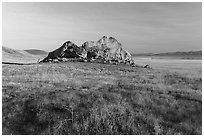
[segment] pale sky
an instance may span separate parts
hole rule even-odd
[[[71,3],[67,2],[45,3],[40,2],[36,3],[21,3],[23,2],[15,3],[8,2],[10,3],[3,3],[3,22],[2,20],[3,30],[2,34],[3,40],[3,46],[15,49],[41,49],[49,52],[61,46],[65,42],[69,40],[80,46],[86,41],[90,41],[91,40],[96,41],[105,35],[115,37],[130,53],[157,53],[166,52],[200,50],[202,49],[202,3],[149,3],[137,3],[139,2],[131,3]]]

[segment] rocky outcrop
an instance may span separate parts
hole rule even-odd
[[[116,64],[121,63],[132,65],[134,65],[134,62],[129,52],[124,49],[121,43],[118,42],[115,38],[111,37],[103,36],[102,38],[97,41],[88,41],[82,44],[83,45],[79,47],[75,44],[70,41],[65,42],[61,47],[54,51],[50,52],[46,58],[41,61],[42,62],[57,62],[64,61],[68,60],[72,58],[78,59],[81,61],[99,62],[104,63],[112,63]]]
[[[65,42],[60,48],[59,48],[51,52],[49,52],[48,56],[40,62],[54,62],[65,61],[69,58],[78,58],[82,56],[83,50],[81,47],[79,47],[75,44],[70,41]]]

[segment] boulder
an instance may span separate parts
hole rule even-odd
[[[129,52],[124,49],[121,43],[116,40],[115,38],[111,37],[103,36],[102,38],[97,41],[88,41],[83,43],[82,46],[79,47],[75,44],[70,41],[65,42],[61,47],[49,53],[47,57],[41,61],[43,62],[47,62],[54,61],[54,59],[56,63],[56,59],[59,61],[64,61],[68,58],[78,58],[79,60],[92,62],[109,63],[107,62],[115,64],[122,63],[132,65],[134,65],[134,62]]]
[[[151,67],[147,64],[142,67],[146,68],[150,68],[151,70]]]

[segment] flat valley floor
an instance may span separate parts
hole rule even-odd
[[[26,65],[9,65],[3,64],[2,69],[2,130],[3,134],[13,134],[20,135],[24,134],[31,135],[41,134],[46,135],[57,135],[70,134],[74,135],[83,134],[94,134],[99,135],[104,134],[108,135],[115,134],[121,134],[125,135],[140,134],[144,135],[155,134],[169,135],[202,134],[202,70],[201,61],[195,64],[183,62],[177,63],[172,61],[158,60],[151,60],[150,65],[153,69],[149,69],[140,67],[134,67],[122,65],[117,65],[90,63],[75,62],[53,63]],[[145,60],[139,60],[137,64],[146,64]]]

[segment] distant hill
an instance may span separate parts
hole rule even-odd
[[[155,55],[164,56],[169,55],[167,56],[172,55],[170,56],[178,55],[182,55],[186,56],[191,55],[198,55],[202,56],[202,51],[189,51],[187,52],[170,52],[166,53],[152,54]]]
[[[30,49],[26,50],[23,50],[33,55],[42,55],[49,54],[45,51],[36,49]]]
[[[146,53],[132,54],[132,56],[137,57],[144,57],[159,58],[172,58],[187,59],[202,59],[202,51],[189,51],[187,52],[174,52],[160,53],[154,54],[156,53]]]
[[[2,56],[5,57],[15,57],[22,58],[27,57],[25,58],[31,57],[33,56],[29,53],[25,51],[21,50],[12,49],[7,47],[2,47]]]
[[[35,63],[39,60],[37,59],[41,59],[45,57],[46,55],[47,54],[41,55],[35,55],[31,54],[28,52],[23,50],[19,50],[13,49],[6,47],[3,46],[2,49],[2,62],[20,63],[31,63],[35,62]]]

